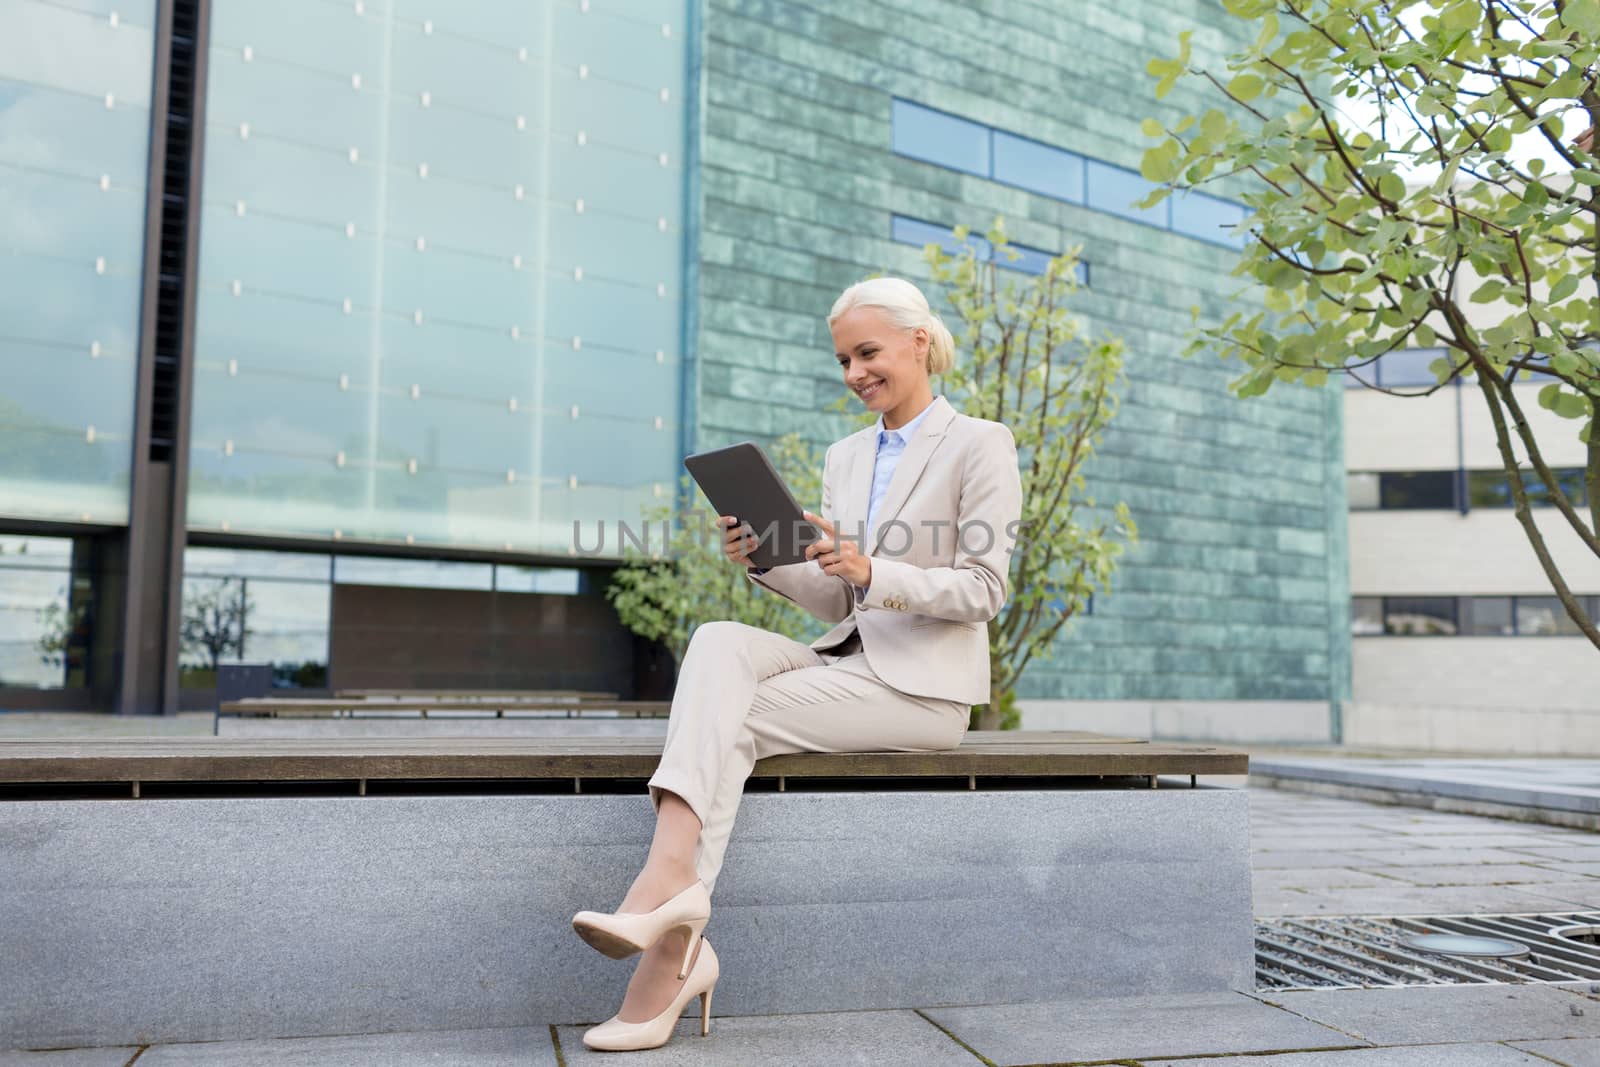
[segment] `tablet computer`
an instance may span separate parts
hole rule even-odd
[[[760,542],[748,553],[754,566],[770,567],[807,561],[804,548],[824,536],[820,528],[804,517],[803,511],[764,452],[752,442],[745,442],[691,455],[683,462],[719,515],[732,515],[751,527]]]

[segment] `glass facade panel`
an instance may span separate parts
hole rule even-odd
[[[155,8],[153,0],[65,5],[44,0],[0,0],[0,195],[7,208],[0,220],[0,438],[0,516],[121,524],[127,521],[136,357],[138,347]]]
[[[495,589],[504,592],[513,592],[576,595],[584,590],[583,572],[574,568],[559,568],[498,565],[495,572]]]
[[[560,552],[571,542],[568,488],[573,479],[604,494],[608,519],[675,480],[679,457],[686,56],[685,3],[655,0],[601,13],[567,5],[369,3],[356,8],[303,0],[272,10],[241,0],[214,3],[198,297],[189,515],[192,528]]]
[[[185,549],[181,631],[180,684],[194,689],[214,686],[217,665],[228,663],[271,664],[276,688],[320,688],[326,685],[331,623],[331,557],[324,554],[294,553],[192,546]]]
[[[1582,635],[1582,631],[1568,613],[1557,597],[1553,596],[1536,597],[1516,597],[1516,632],[1521,635]],[[1580,606],[1586,606],[1583,602],[1588,598],[1579,597]]]
[[[1351,632],[1353,636],[1367,636],[1385,633],[1383,606],[1382,599],[1377,597],[1354,597],[1351,603]]]
[[[1437,377],[1429,368],[1429,364],[1445,355],[1446,350],[1438,348],[1417,348],[1413,349],[1402,349],[1387,353],[1378,359],[1376,365],[1378,369],[1377,384],[1385,388],[1400,387],[1433,386],[1439,383]]]
[[[1449,509],[1455,507],[1455,493],[1456,471],[1423,471],[1419,472],[1387,472],[1379,475],[1380,493],[1380,506],[1384,509]]]
[[[990,175],[990,130],[986,126],[898,99],[893,101],[891,115],[893,151],[899,154],[986,177]]]
[[[0,687],[35,688],[58,688],[66,684],[82,684],[83,658],[88,620],[83,610],[68,610],[72,597],[72,540],[62,538],[0,535]]]
[[[1084,157],[1041,143],[997,130],[994,134],[994,179],[1071,203],[1082,203],[1084,199]]]
[[[1233,232],[1233,227],[1250,214],[1242,205],[1192,190],[1174,192],[1171,198],[1171,227],[1175,231],[1213,243],[1235,248],[1243,248],[1246,234]]]
[[[1480,635],[1509,636],[1515,633],[1512,610],[1512,598],[1503,596],[1493,597],[1475,597],[1461,598],[1462,617],[1461,622],[1461,632],[1465,634]]]
[[[1347,474],[1347,489],[1348,505],[1351,510],[1368,510],[1377,509],[1380,505],[1380,477],[1377,473],[1360,472]]]
[[[487,590],[494,588],[493,565],[485,563],[342,556],[335,561],[335,582],[342,584],[353,584],[424,588]]]
[[[1091,159],[1087,163],[1087,192],[1086,201],[1089,207],[1126,218],[1165,228],[1168,224],[1168,207],[1171,197],[1148,208],[1137,208],[1131,205],[1149,194],[1156,187],[1136,172]]]
[[[1453,597],[1386,597],[1383,601],[1385,633],[1400,635],[1453,635],[1458,632],[1457,615],[1457,600]]]

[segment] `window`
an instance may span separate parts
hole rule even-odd
[[[529,566],[497,565],[495,569],[495,587],[496,591],[573,595],[589,591],[588,584],[584,579],[584,572],[575,568],[537,567]]]
[[[1508,636],[1515,633],[1511,596],[1461,598],[1461,632],[1470,635]]]
[[[275,688],[320,688],[326,686],[331,626],[331,571],[334,559],[326,554],[190,546],[185,550],[181,631],[180,686],[205,689],[215,685],[216,669],[224,663],[269,663]]]
[[[1171,197],[1149,208],[1137,208],[1131,205],[1149,194],[1156,187],[1136,172],[1095,160],[1089,160],[1087,166],[1087,203],[1091,208],[1164,228],[1168,227],[1168,213]]]
[[[89,578],[72,574],[72,540],[64,538],[0,535],[0,687],[53,688],[86,685],[90,637]]]
[[[1455,635],[1458,631],[1456,597],[1385,597],[1384,602],[1384,629],[1386,633],[1400,635]]]
[[[1366,636],[1384,633],[1382,599],[1375,597],[1354,597],[1351,603],[1351,632],[1353,636]]]
[[[1365,472],[1347,473],[1347,491],[1348,505],[1351,510],[1374,510],[1380,508],[1380,474]]]
[[[493,568],[491,564],[451,561],[340,556],[335,562],[335,581],[340,584],[353,584],[423,588],[439,588],[477,590],[493,589]]]
[[[891,116],[893,151],[898,154],[987,177],[990,173],[990,130],[986,126],[901,100],[893,100]]]
[[[1171,196],[1171,227],[1174,231],[1203,240],[1236,248],[1243,248],[1246,233],[1233,233],[1233,227],[1247,217],[1249,210],[1242,205],[1192,190],[1182,190]]]
[[[1460,635],[1501,637],[1582,636],[1582,631],[1553,595],[1522,596],[1402,597],[1351,597],[1351,636],[1400,635]],[[1591,622],[1600,623],[1600,595],[1581,595],[1574,597]]]
[[[1519,634],[1530,635],[1582,635],[1582,631],[1567,613],[1557,597],[1553,596],[1530,597],[1516,597],[1516,629]],[[1580,607],[1585,608],[1593,622],[1594,617],[1592,597],[1578,597]]]
[[[1426,471],[1383,473],[1379,475],[1380,493],[1380,507],[1384,509],[1450,509],[1455,507],[1455,471]]]
[[[896,154],[984,177],[1064,202],[1075,204],[1172,231],[1213,244],[1236,249],[1242,247],[1246,236],[1231,229],[1249,215],[1245,205],[1193,190],[1178,190],[1160,203],[1145,209],[1131,206],[1156,188],[1136,171],[1094,159],[1003,130],[897,98],[891,106],[891,144]]]
[[[1431,386],[1438,384],[1438,378],[1429,368],[1429,364],[1447,354],[1443,348],[1415,348],[1399,350],[1385,354],[1377,361],[1378,373],[1377,383],[1385,388],[1400,387]]]
[[[1067,202],[1080,204],[1084,202],[1085,158],[1073,153],[997,130],[994,135],[994,179]]]
[[[951,255],[961,254],[967,246],[973,248],[979,261],[989,261],[994,255],[993,245],[987,239],[977,233],[970,233],[964,243],[956,240],[953,229],[902,216],[891,216],[891,238],[897,242],[919,246],[937,244]],[[1019,254],[1015,260],[1003,254],[997,261],[997,266],[1035,275],[1042,274],[1055,254],[1010,242],[1006,249]],[[1080,259],[1076,264],[1075,272],[1078,284],[1086,287],[1089,283],[1089,265]]]

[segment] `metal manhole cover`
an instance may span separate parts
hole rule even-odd
[[[1600,980],[1600,912],[1380,917],[1284,917],[1256,922],[1256,972],[1258,989],[1359,988],[1435,985],[1502,984]],[[1445,953],[1408,943],[1410,939],[1440,935],[1507,942],[1526,947],[1527,952],[1503,957]]]

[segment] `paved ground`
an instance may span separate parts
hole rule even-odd
[[[712,1067],[759,1064],[972,1065],[1107,1064],[1211,1067],[1219,1056],[1247,1056],[1250,1067],[1500,1067],[1513,1064],[1600,1067],[1600,983],[1215,994],[891,1011],[713,1018],[709,1037],[700,1037],[697,1010],[686,1015],[669,1045],[614,1062]],[[1600,911],[1600,832],[1251,787],[1255,912],[1257,916],[1503,912]],[[615,1008],[605,1004],[593,1020],[530,1028],[197,1044],[47,1052],[0,1052],[0,1067],[165,1067],[169,1065],[482,1065],[572,1065],[613,1062],[581,1045],[582,1030]],[[1207,780],[1206,784],[1243,787],[1241,778]]]

